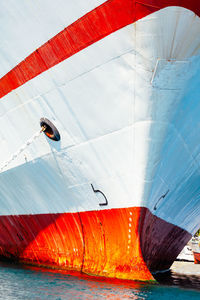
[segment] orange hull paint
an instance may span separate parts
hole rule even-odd
[[[1,216],[0,219],[1,232],[0,245],[1,256],[27,263],[53,267],[61,269],[67,269],[82,272],[88,274],[123,279],[146,280],[154,280],[143,259],[140,247],[140,241],[138,233],[138,227],[141,208],[124,208],[122,209],[116,209],[88,212],[45,215]]]
[[[2,259],[12,260],[30,264],[74,271],[92,275],[129,280],[154,280],[150,272],[168,269],[191,236],[188,232],[155,216],[146,208],[133,207],[135,208],[124,208],[75,213],[51,214],[28,215],[12,216],[0,216],[0,255]]]

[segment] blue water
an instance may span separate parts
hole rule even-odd
[[[169,281],[171,285],[166,285],[168,280],[164,280],[164,284],[154,284],[134,282],[112,282],[111,280],[107,282],[104,280],[85,277],[76,277],[68,274],[64,274],[43,269],[22,267],[1,263],[0,266],[0,299],[133,299],[137,300],[146,299],[158,300],[179,299],[183,300],[188,299],[200,299],[200,279],[194,276],[190,278],[185,278],[185,276],[175,277]]]

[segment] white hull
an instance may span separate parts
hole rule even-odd
[[[102,38],[18,87],[3,96],[0,107],[0,135],[1,141],[0,154],[2,167],[23,144],[40,129],[39,119],[44,116],[55,124],[61,134],[61,142],[55,142],[42,135],[6,166],[0,175],[0,215],[30,215],[98,211],[118,208],[145,207],[155,216],[192,234],[198,229],[200,210],[199,197],[200,193],[199,152],[199,108],[198,97],[199,91],[200,47],[200,18],[190,10],[182,7],[170,6],[157,11]],[[59,9],[54,10],[53,3],[48,6],[44,3],[33,9],[23,1],[14,8],[5,2],[2,6],[9,12],[1,22],[5,33],[0,51],[0,56],[3,61],[0,72],[3,76],[34,51],[69,25],[104,2],[102,1],[87,1],[83,3],[77,0],[75,4],[69,1],[59,0]],[[109,205],[99,206],[105,200],[100,193],[94,193],[91,185],[105,194]],[[15,18],[17,23],[15,32],[11,21],[12,12],[16,12]],[[19,40],[18,30],[24,39]],[[21,10],[25,17],[21,19]]]
[[[196,106],[190,105],[190,112],[186,111],[182,122],[189,113],[187,127],[180,126],[179,114],[188,101],[188,93],[192,101],[198,91],[193,78],[199,67],[198,62],[199,51],[196,46],[198,42],[197,37],[192,44],[183,38],[187,27],[191,23],[190,34],[192,38],[200,28],[200,22],[197,16],[194,22],[192,12],[183,8],[175,7],[168,7],[149,16],[112,34],[38,76],[10,93],[1,100],[1,157],[2,164],[33,134],[39,129],[39,119],[44,116],[55,122],[61,133],[61,143],[50,142],[45,137],[41,137],[7,167],[11,170],[1,174],[1,214],[26,214],[94,210],[99,209],[98,198],[95,202],[90,183],[104,191],[109,201],[109,208],[135,206],[146,206],[154,213],[153,208],[159,197],[169,189],[167,204],[156,212],[158,216],[193,233],[197,227],[191,224],[191,213],[195,211],[192,218],[196,224],[200,208],[194,209],[197,194],[188,202],[188,195],[184,194],[189,179],[198,176],[198,159],[192,153],[196,149],[198,142],[190,138],[190,129],[196,127],[193,109],[197,110]],[[176,32],[176,38],[172,45],[170,41]],[[68,200],[63,204],[63,194]],[[185,218],[186,213],[189,219],[188,225]],[[179,13],[178,25],[175,21]],[[165,48],[163,41],[170,46]],[[188,180],[183,186],[184,178]],[[173,155],[167,155],[173,150]],[[177,217],[172,217],[173,212]]]

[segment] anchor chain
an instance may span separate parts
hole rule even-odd
[[[46,128],[44,125],[41,130],[40,128],[40,131],[36,132],[26,143],[22,145],[22,147],[11,156],[9,160],[8,159],[0,169],[0,173],[1,172],[14,160],[31,144],[40,136],[40,134],[44,132]]]

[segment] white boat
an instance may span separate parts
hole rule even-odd
[[[193,252],[191,247],[187,244],[180,253],[176,259],[176,260],[181,261],[183,261],[194,262],[194,257]]]
[[[18,1],[2,0],[0,4],[1,17],[0,22],[1,33],[0,40],[0,143],[1,170],[0,178],[0,258],[32,264],[72,270],[94,275],[126,279],[153,280],[151,273],[168,269],[182,249],[199,227],[200,203],[200,174],[199,170],[200,158],[200,103],[199,99],[200,41],[200,7],[197,0],[112,0],[106,1],[100,0]],[[57,141],[50,139],[54,136],[57,129]]]

